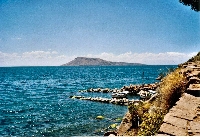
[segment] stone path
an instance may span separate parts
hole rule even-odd
[[[196,97],[186,93],[184,93],[180,100],[176,102],[176,105],[172,108],[170,109],[169,113],[166,114],[164,118],[164,122],[161,126],[159,131],[158,136],[167,136],[171,135],[176,136],[200,136],[200,97]]]

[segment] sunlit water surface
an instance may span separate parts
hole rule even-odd
[[[0,136],[64,136],[97,135],[103,135],[106,128],[110,125],[114,123],[120,124],[120,121],[116,121],[117,118],[122,118],[127,110],[127,106],[122,106],[110,104],[105,104],[97,102],[93,102],[82,100],[70,99],[69,95],[78,95],[98,97],[104,97],[111,98],[110,93],[82,93],[77,91],[91,88],[120,88],[126,85],[134,84],[151,83],[156,82],[155,78],[162,72],[166,72],[168,68],[175,68],[176,66],[120,66],[113,66],[111,67],[1,67],[0,72]],[[95,118],[99,115],[102,115],[106,118],[100,121]]]

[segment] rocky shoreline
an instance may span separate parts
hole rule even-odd
[[[158,86],[158,82],[154,82],[156,83],[149,84],[133,85],[132,84],[128,86],[124,86],[120,89],[114,88],[116,89],[102,88],[104,89],[100,88],[95,88],[97,89],[92,88],[85,90],[79,90],[79,92],[89,92],[104,93],[116,93],[124,91],[129,91],[130,94],[135,95],[141,91],[142,90],[156,90],[156,89]]]
[[[123,105],[127,106],[131,103],[140,102],[142,102],[142,100],[136,100],[132,99],[132,100],[126,98],[122,98],[118,99],[116,98],[108,99],[110,98],[95,97],[91,97],[77,96],[70,96],[71,99],[75,99],[86,100],[95,102],[108,103],[119,105]]]
[[[144,93],[148,91],[149,90],[156,90],[158,84],[157,82],[152,84],[133,85],[132,84],[129,86],[124,86],[120,89],[114,88],[116,89],[102,88],[95,88],[97,89],[92,88],[85,90],[79,90],[79,92],[83,92],[102,93],[120,93],[124,91],[128,91],[128,95],[131,96],[135,96],[139,94],[140,94],[140,92]],[[72,95],[68,98],[74,99],[85,100],[89,101],[105,103],[109,103],[119,105],[125,105],[127,106],[132,103],[139,102],[143,102],[145,99],[136,100],[132,99],[128,99],[127,97],[119,98],[110,98],[94,97],[90,97],[80,96]]]
[[[188,103],[192,104],[195,102],[190,99],[187,99],[187,103],[179,103],[178,100],[182,100],[186,96],[190,98],[194,98],[196,100],[200,100],[200,61],[195,61],[191,62],[187,62],[178,66],[174,71],[166,75],[159,83],[136,85],[131,85],[122,87],[121,89],[97,88],[96,89],[92,88],[85,90],[81,90],[78,92],[105,93],[119,93],[124,91],[128,91],[130,95],[136,95],[143,91],[153,90],[158,92],[149,99],[141,100],[136,100],[125,98],[111,98],[93,97],[77,96],[73,95],[69,97],[72,99],[76,99],[96,102],[107,103],[118,105],[123,105],[128,106],[128,112],[124,116],[119,127],[115,130],[109,131],[104,134],[106,136],[136,136],[141,135],[145,136],[160,135],[200,135],[200,103],[195,104],[195,109],[191,112],[196,116],[191,119],[185,120],[185,117],[187,117],[187,114],[180,114],[181,109],[178,108],[183,108],[185,113],[189,113],[190,115],[191,108],[188,108]],[[186,126],[178,124],[172,119],[177,119],[180,121],[186,121]],[[195,126],[190,124],[195,123]],[[161,127],[161,125],[164,121],[164,123]],[[176,130],[171,131],[175,128]],[[170,115],[170,120],[168,115]],[[170,111],[170,107],[172,110]]]
[[[149,123],[147,122],[142,122],[138,119],[138,115],[134,115],[129,111],[126,113],[119,127],[112,136],[116,135],[117,136],[123,136],[132,135],[136,136],[140,135],[144,135],[171,136],[177,136],[175,135],[182,136],[199,136],[200,134],[200,78],[200,61],[195,61],[197,62],[189,62],[179,65],[180,66],[176,69],[179,69],[179,74],[183,76],[186,80],[186,82],[182,81],[184,86],[185,84],[185,89],[180,97],[173,107],[170,109],[168,113],[164,113],[157,108],[154,105],[150,107],[148,111],[147,112],[142,114],[143,115],[147,115],[149,120],[153,121],[157,121],[158,119],[162,121],[158,124],[153,124],[143,125]],[[159,111],[155,113],[151,111],[155,111],[157,110]],[[160,124],[163,120],[163,124],[161,126]],[[160,113],[157,118],[156,114],[157,114]],[[152,132],[150,131],[155,130],[155,132],[150,133]],[[165,96],[163,95],[158,95],[161,96]],[[143,127],[147,127],[146,129]],[[154,101],[157,103],[159,102]],[[165,83],[165,78],[164,81]],[[163,93],[158,93],[161,94]],[[171,96],[173,95],[172,93]],[[137,111],[139,110],[138,108]],[[146,116],[141,116],[144,117]],[[138,120],[133,120],[136,119]]]
[[[129,97],[134,96],[140,96],[138,95],[141,91],[144,92],[144,91],[146,92],[149,90],[156,90],[159,84],[159,83],[157,82],[150,84],[132,85],[132,84],[128,86],[123,86],[123,87],[119,89],[115,88],[116,89],[102,88],[90,88],[86,90],[81,90],[77,91],[83,93],[85,92],[92,93],[99,93],[108,94],[119,93],[124,91],[128,91],[128,97],[120,98],[111,98],[95,97],[91,97],[79,95],[73,95],[69,96],[69,98],[74,99],[76,99],[84,101],[88,101],[101,103],[105,103],[109,104],[127,106],[132,105],[136,105],[136,106],[144,102],[145,101],[147,101],[147,99],[129,99]],[[105,133],[106,134],[104,135],[109,134],[107,135],[112,134],[118,135],[117,134],[116,130],[112,130]],[[117,127],[113,128],[118,130],[120,128],[118,125]],[[150,100],[155,97],[153,95],[152,98],[148,99],[149,100]],[[97,95],[99,94],[95,94]]]

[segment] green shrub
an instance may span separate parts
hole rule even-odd
[[[148,111],[151,105],[150,103],[146,102],[137,102],[139,103],[131,104],[128,106],[129,113],[133,116],[137,116],[138,115],[140,117],[142,117],[143,114]]]
[[[161,110],[157,108],[155,108],[153,112],[145,112],[142,117],[142,122],[139,127],[138,135],[141,136],[148,136],[155,135],[158,131],[163,121],[164,115],[165,113]]]

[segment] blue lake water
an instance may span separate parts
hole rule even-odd
[[[0,136],[75,136],[88,135],[92,136],[97,135],[103,135],[103,131],[110,125],[114,123],[121,124],[114,119],[123,117],[127,110],[127,106],[122,106],[110,104],[105,104],[97,102],[93,102],[82,100],[70,99],[69,95],[77,95],[103,97],[111,98],[110,93],[82,93],[77,91],[91,88],[120,88],[126,85],[134,84],[151,83],[156,82],[155,78],[162,72],[166,72],[168,68],[174,68],[177,66],[161,66],[132,66],[86,67],[1,67],[0,70]],[[100,120],[94,119],[99,115],[103,115],[106,119]]]

